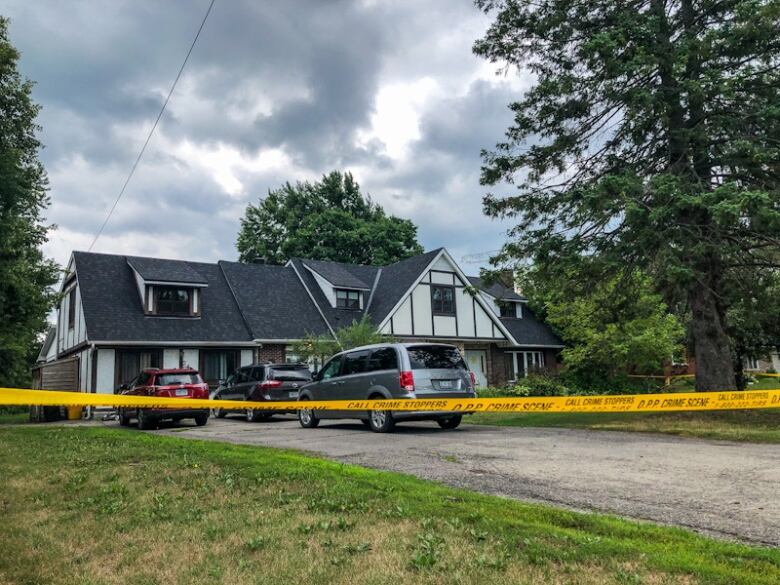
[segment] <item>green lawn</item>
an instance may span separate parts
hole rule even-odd
[[[19,424],[29,421],[29,413],[26,408],[22,410],[14,408],[6,410],[0,409],[0,425],[9,424]]]
[[[581,428],[599,430],[664,433],[692,437],[738,441],[780,443],[780,409],[764,410],[682,412],[662,413],[559,413],[497,414],[479,413],[463,419],[468,423],[500,426]],[[692,379],[678,378],[667,388],[659,387],[658,392],[690,392],[694,390]],[[755,391],[780,388],[780,378],[762,377],[748,388]],[[488,390],[479,395],[498,395],[496,391]]]
[[[0,509],[4,518],[0,526],[0,584],[206,583],[334,584],[431,583],[724,584],[775,584],[780,582],[780,551],[709,539],[682,530],[595,514],[582,514],[467,492],[397,474],[374,471],[277,450],[155,436],[131,430],[29,426],[0,428]]]
[[[780,443],[780,409],[762,410],[649,413],[532,413],[526,414],[478,413],[464,419],[467,423],[502,426],[529,427],[557,427],[620,431],[665,433],[683,436],[738,441]]]

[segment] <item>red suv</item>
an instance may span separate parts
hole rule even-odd
[[[143,371],[132,381],[119,387],[119,393],[127,395],[152,396],[171,398],[184,398],[205,399],[209,398],[208,386],[195,369],[148,369]],[[129,425],[132,418],[136,418],[138,422],[138,428],[142,430],[157,428],[159,422],[164,419],[178,421],[187,418],[193,418],[198,426],[206,425],[209,415],[209,409],[143,408],[118,408],[119,425],[125,426]]]

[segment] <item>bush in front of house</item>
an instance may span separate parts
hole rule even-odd
[[[589,395],[645,394],[662,392],[661,383],[654,379],[630,378],[626,376],[584,376],[580,373],[574,374],[569,372],[560,374],[542,373],[533,373],[517,381],[514,385],[504,388],[491,388],[479,391],[479,397],[539,397]]]
[[[543,374],[529,374],[528,376],[517,381],[515,385],[504,388],[491,388],[484,390],[479,390],[478,397],[535,397],[558,396],[565,396],[570,394],[570,390],[563,384],[558,376]]]

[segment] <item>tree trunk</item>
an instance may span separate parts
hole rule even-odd
[[[689,295],[692,314],[691,329],[695,346],[696,368],[696,391],[735,390],[736,384],[729,341],[724,326],[724,316],[712,291],[700,285],[690,291]]]

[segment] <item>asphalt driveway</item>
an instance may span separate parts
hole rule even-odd
[[[292,416],[279,416],[267,422],[249,423],[237,418],[211,419],[206,427],[188,427],[186,422],[156,432],[184,437],[304,450],[343,462],[405,473],[459,487],[518,499],[564,506],[580,510],[595,510],[686,527],[712,535],[780,546],[780,450],[778,446],[703,440],[653,434],[579,430],[514,428],[465,425],[454,431],[442,431],[433,423],[406,423],[388,435],[375,434],[350,421],[324,421],[318,429],[302,429]]]

